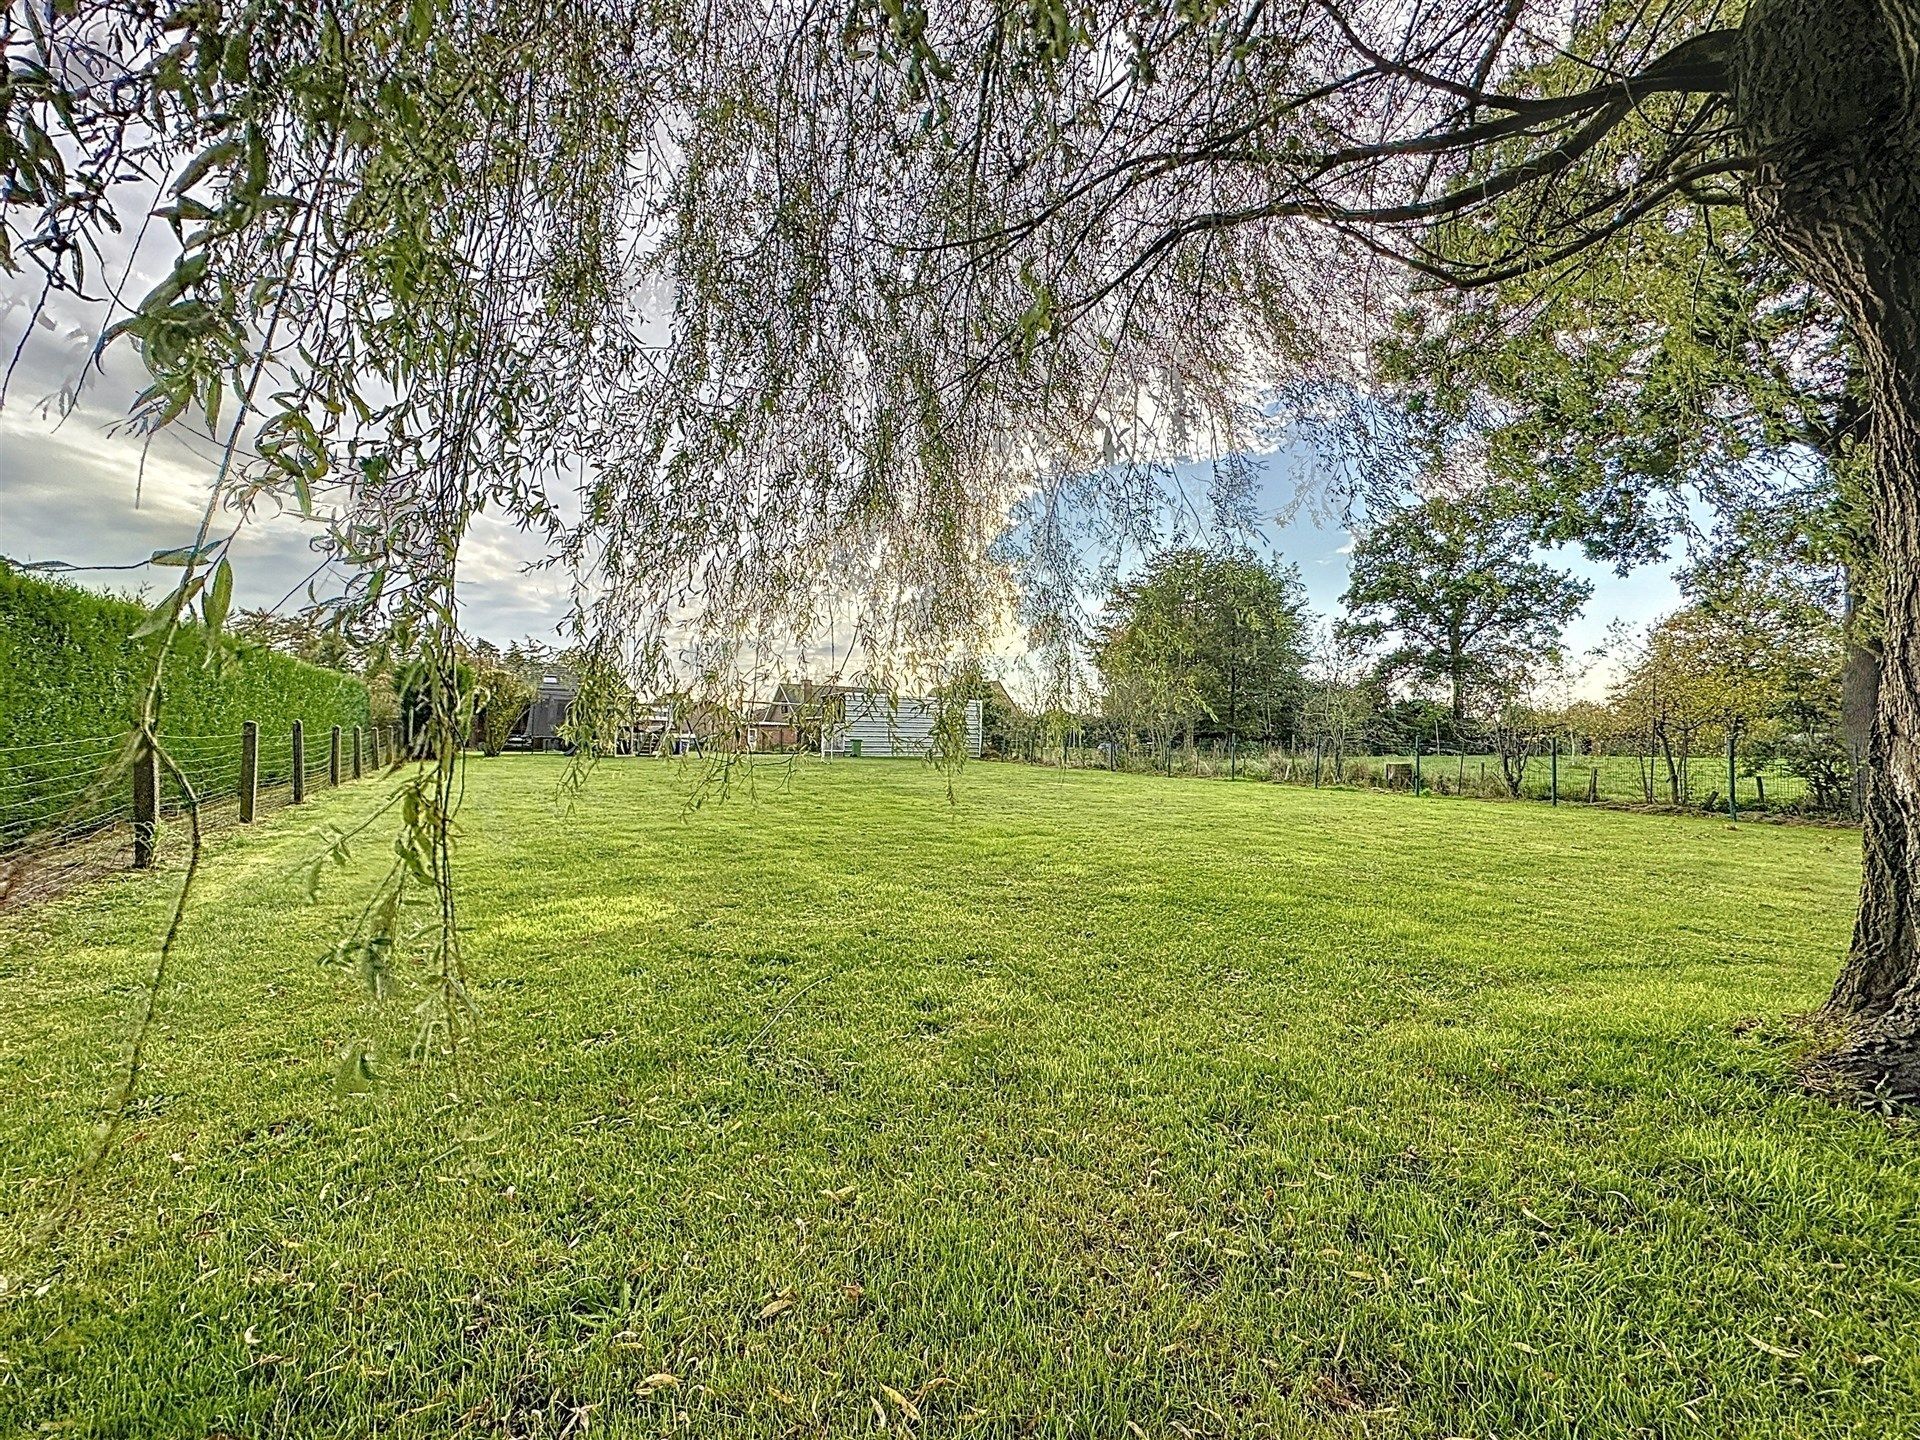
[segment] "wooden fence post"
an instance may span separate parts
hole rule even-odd
[[[156,748],[144,739],[133,763],[133,866],[137,869],[150,868],[154,862],[157,838],[159,795],[159,767]]]
[[[305,798],[305,742],[303,721],[295,720],[292,724],[292,782],[291,801],[295,804],[303,803]]]
[[[258,746],[259,734],[257,722],[250,720],[243,722],[241,742],[239,792],[239,818],[242,823],[251,823],[256,819],[258,774]]]
[[[331,727],[329,743],[328,774],[328,782],[331,787],[338,787],[342,777],[342,747],[343,735],[342,728],[337,724]]]
[[[352,763],[351,774],[353,779],[357,780],[361,779],[363,774],[362,751],[362,728],[355,725],[352,732]]]
[[[1590,803],[1598,803],[1598,768],[1593,766],[1590,770],[1588,793],[1587,797]]]

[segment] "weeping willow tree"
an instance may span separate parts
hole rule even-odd
[[[278,3],[150,7],[80,3],[9,11],[7,264],[80,286],[132,183],[151,183],[182,248],[175,274],[118,326],[154,372],[148,417],[226,429],[228,494],[331,504],[339,555],[357,563],[356,617],[388,628],[439,678],[418,867],[450,905],[445,843],[459,698],[449,662],[459,537],[483,507],[540,528],[581,578],[577,620],[588,653],[631,673],[690,628],[720,674],[744,657],[848,627],[877,652],[939,655],[971,642],[1016,563],[1042,638],[1068,641],[1080,571],[1094,546],[1250,517],[1251,470],[1221,462],[1199,483],[1175,461],[1233,456],[1287,424],[1392,433],[1366,387],[1385,324],[1433,285],[1485,294],[1736,208],[1789,273],[1828,298],[1859,368],[1884,650],[1859,929],[1830,1009],[1850,1030],[1839,1068],[1920,1084],[1920,68],[1917,0],[1426,0],[1408,5],[1282,0],[1105,5],[1096,0],[854,0],[832,9],[780,1],[287,7]]]
[[[176,588],[155,607],[153,675],[130,751],[150,746],[183,789],[194,842],[172,929],[162,945],[126,1084],[131,1092],[198,857],[198,800],[169,756],[161,724],[170,639],[190,619],[219,628],[233,579],[215,530],[222,518],[278,505],[328,519],[327,548],[354,576],[330,623],[390,651],[427,715],[388,809],[400,820],[395,864],[335,953],[382,987],[419,926],[415,902],[432,907],[421,1045],[452,1042],[469,1008],[455,924],[450,838],[471,695],[463,692],[456,600],[460,543],[475,515],[494,509],[553,536],[560,526],[549,493],[607,400],[636,367],[631,166],[651,143],[644,82],[622,56],[619,32],[588,6],[309,6],[17,5],[8,11],[4,160],[9,181],[0,261],[40,278],[42,303],[56,289],[105,298],[101,343],[135,346],[152,381],[134,406],[141,425],[188,427],[219,447],[202,522]],[[170,274],[137,301],[118,293],[126,220],[171,231]]]
[[[1280,414],[1310,422],[1342,415],[1340,389],[1365,387],[1364,357],[1421,284],[1496,296],[1520,276],[1564,274],[1616,246],[1658,265],[1662,248],[1647,236],[1736,210],[1797,286],[1818,292],[1838,318],[1865,412],[1861,447],[1885,668],[1872,735],[1860,922],[1828,1012],[1848,1030],[1834,1067],[1910,1091],[1920,1083],[1920,456],[1920,11],[1911,0],[1782,0],[1676,5],[1624,0],[1441,0],[1409,6],[1295,0],[1113,7],[1046,3],[855,6],[846,14],[757,6],[729,61],[745,81],[726,104],[700,107],[684,141],[702,188],[674,221],[666,248],[688,322],[674,340],[684,393],[719,398],[735,385],[773,426],[829,439],[829,457],[882,457],[900,495],[940,494],[945,475],[996,501],[1023,485],[1050,538],[1075,499],[1125,523],[1167,493],[1157,458],[1239,445]],[[835,402],[825,423],[810,423],[808,379],[822,373]],[[1787,369],[1826,364],[1828,341],[1816,335]],[[1375,418],[1364,403],[1343,412],[1362,427]]]

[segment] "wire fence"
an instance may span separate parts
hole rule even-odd
[[[271,732],[250,725],[228,732],[159,735],[168,765],[132,735],[95,736],[0,747],[0,903],[57,891],[78,880],[149,863],[168,828],[197,803],[204,823],[242,822],[301,800],[320,788],[362,777],[393,761],[401,749],[396,727],[306,729],[297,725]]]
[[[1223,740],[1155,741],[1129,736],[1104,740],[1070,732],[1052,742],[1028,743],[1007,757],[1030,764],[1195,778],[1239,779],[1317,787],[1373,788],[1472,798],[1597,805],[1681,812],[1858,820],[1859,776],[1819,783],[1776,766],[1758,766],[1723,751],[1682,755],[1601,753],[1549,743],[1512,747],[1504,753],[1453,747],[1396,754],[1353,754],[1325,746],[1280,746]]]

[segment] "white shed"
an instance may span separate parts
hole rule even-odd
[[[894,758],[899,757],[925,758],[933,755],[940,716],[938,702],[914,697],[893,697],[879,691],[854,691],[842,695],[842,713],[822,731],[821,752],[823,756]],[[977,759],[982,753],[982,705],[978,699],[966,702],[963,716],[966,754]]]

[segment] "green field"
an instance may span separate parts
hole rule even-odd
[[[1779,1018],[1820,1001],[1848,934],[1859,839],[1840,831],[976,764],[957,783],[910,763],[812,764],[689,814],[682,770],[655,760],[611,764],[570,814],[555,800],[559,762],[532,756],[473,763],[463,826],[465,946],[484,1012],[464,1077],[445,1060],[408,1063],[409,996],[376,1002],[318,957],[381,860],[373,844],[309,906],[297,872],[317,820],[344,822],[377,802],[371,783],[214,838],[141,1102],[121,1146],[52,1245],[9,1259],[0,1311],[0,1436],[806,1436],[877,1431],[1006,1436],[1908,1436],[1920,1407],[1920,1151],[1912,1124],[1825,1104],[1795,1084],[1801,1041]],[[48,1207],[111,1087],[172,879],[126,875],[0,922],[0,1223],[16,1241]],[[362,1035],[391,1055],[372,1094],[336,1094],[333,1057]]]

